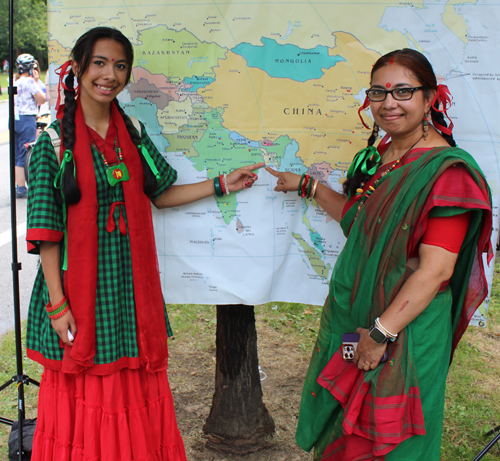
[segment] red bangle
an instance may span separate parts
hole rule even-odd
[[[50,319],[57,319],[61,317],[66,313],[68,312],[70,308],[67,300],[65,296],[63,296],[63,297],[60,302],[59,302],[55,305],[51,305],[50,300],[46,306],[46,310],[48,315]]]
[[[56,305],[52,305],[52,310],[55,310],[61,307],[67,300],[65,296],[63,294],[63,297],[60,302],[59,301]]]
[[[52,306],[49,301],[46,307],[46,311],[50,314],[59,310],[62,308],[64,308],[67,303],[67,302],[58,307],[56,306]]]
[[[304,198],[306,197],[306,187],[311,177],[309,177],[311,176],[306,174],[304,180],[302,184],[302,192],[301,197]]]
[[[224,178],[223,174],[220,174],[219,178],[220,182],[221,189],[224,196],[227,192],[225,188],[224,179]]]
[[[57,319],[61,318],[64,315],[70,310],[69,303],[64,310],[57,314],[53,316],[51,316],[49,315],[50,318],[54,320]]]

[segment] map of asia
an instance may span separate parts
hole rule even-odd
[[[370,132],[362,126],[357,113],[368,87],[371,67],[378,57],[394,49],[409,47],[424,53],[432,63],[440,83],[446,83],[454,97],[451,115],[458,145],[476,157],[493,190],[495,211],[494,243],[498,232],[498,181],[500,61],[491,54],[500,41],[500,6],[478,1],[439,0],[410,2],[388,1],[325,1],[317,2],[201,0],[186,1],[103,1],[49,0],[50,103],[56,102],[57,90],[55,70],[66,60],[76,39],[89,28],[104,25],[120,29],[133,42],[135,58],[131,81],[119,98],[126,112],[142,120],[154,143],[179,174],[179,184],[205,180],[238,167],[264,161],[273,168],[311,175],[338,191],[355,153],[365,145]],[[336,260],[345,240],[339,225],[312,201],[307,202],[294,194],[275,194],[275,180],[263,168],[253,188],[221,198],[211,197],[192,205],[153,212],[161,275],[166,303],[251,304],[279,301],[323,304]],[[475,323],[483,325],[487,301],[475,315]],[[364,119],[372,124],[370,111]],[[487,272],[491,283],[492,267]]]

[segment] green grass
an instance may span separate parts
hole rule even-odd
[[[488,324],[486,328],[469,328],[458,348],[448,378],[441,461],[472,460],[493,437],[484,435],[487,431],[500,424],[500,364],[498,358],[500,354],[500,266],[497,262],[490,303]],[[321,307],[286,303],[272,303],[255,307],[258,331],[263,326],[274,329],[282,335],[299,351],[309,354],[316,337]],[[212,349],[216,324],[216,306],[196,305],[171,305],[169,309],[169,315],[178,341],[190,340],[198,350]],[[12,332],[0,338],[0,384],[7,381],[16,373],[14,336]],[[0,416],[17,419],[17,396],[14,385],[0,392]],[[37,388],[31,384],[25,388],[27,417],[35,418],[36,410]],[[24,358],[25,373],[36,380],[40,379],[41,367]],[[0,424],[0,454],[5,453],[8,435],[10,428]],[[499,459],[499,450],[494,446],[482,460],[487,461]],[[287,429],[294,432],[293,421]]]
[[[8,84],[8,74],[4,74],[3,72],[0,72],[0,85],[2,89],[2,95],[0,95],[0,101],[7,100],[8,100],[8,88],[7,90]],[[41,72],[41,76],[42,82],[45,82],[46,74],[46,72]]]
[[[487,432],[500,424],[500,365],[499,361],[500,349],[500,264],[498,260],[495,265],[495,275],[490,300],[488,324],[485,328],[469,328],[458,346],[448,377],[445,412],[444,431],[442,446],[442,459],[448,461],[467,459],[473,459],[495,435],[485,436]],[[499,460],[499,450],[494,446],[482,460]]]
[[[257,320],[257,331],[259,327],[259,321],[264,323],[286,335],[291,335],[298,348],[309,353],[315,340],[322,307],[318,306],[307,306],[303,304],[279,303],[275,302],[254,307]],[[169,317],[174,329],[174,333],[178,338],[188,337],[194,340],[196,348],[204,350],[212,343],[216,327],[216,307],[208,305],[193,305],[183,304],[168,306]]]
[[[17,374],[14,331],[11,331],[1,337],[0,342],[0,384],[8,382]],[[0,392],[0,416],[13,420],[18,420],[18,415],[17,405],[18,401],[16,388],[16,384],[13,383]],[[38,393],[38,387],[34,385],[30,384],[25,386],[24,385],[26,418],[31,419],[36,418],[36,413]],[[42,367],[36,363],[27,359],[25,349],[23,346],[23,374],[39,382],[41,378]],[[7,453],[7,442],[11,427],[0,423],[0,460],[7,459],[3,455]],[[23,328],[23,342],[25,332]]]

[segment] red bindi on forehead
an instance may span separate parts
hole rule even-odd
[[[389,88],[391,87],[391,83],[386,83],[386,87]]]
[[[112,61],[114,61],[114,58],[112,58]]]

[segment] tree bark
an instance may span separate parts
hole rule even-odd
[[[264,405],[258,366],[257,343],[257,335],[255,325],[254,307],[242,305],[217,306],[216,359],[215,389],[211,410],[203,429],[208,447],[220,452],[242,455],[249,454],[270,446],[264,436],[274,433],[274,422]]]

